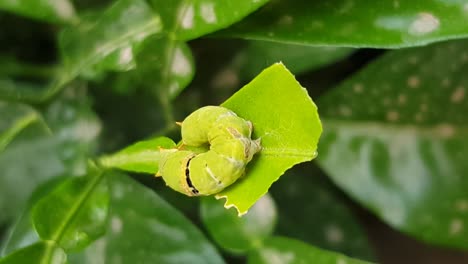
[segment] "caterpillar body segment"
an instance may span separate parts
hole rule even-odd
[[[218,117],[225,115],[231,115],[235,113],[227,109],[222,107],[212,106],[206,106],[195,111],[188,116],[181,124],[181,132],[182,140],[185,145],[200,146],[208,144],[209,140],[208,135],[212,128],[216,124]]]
[[[175,149],[161,150],[162,156],[160,163],[158,175],[162,176],[168,186],[177,191],[189,196],[208,195],[217,193],[233,183],[243,175],[248,162],[252,161],[253,155],[261,150],[260,139],[252,140],[251,137],[253,128],[252,123],[239,117],[232,111],[223,107],[215,106],[207,106],[197,110],[187,117],[181,124],[182,141],[183,145],[196,147],[209,145],[209,151],[202,153],[196,153],[191,151]]]
[[[194,152],[174,149],[168,149],[166,150],[161,150],[162,156],[160,162],[159,171],[157,175],[161,175],[168,186],[173,189],[179,192],[192,196],[193,193],[187,179],[186,169],[190,163],[190,162],[195,156]]]

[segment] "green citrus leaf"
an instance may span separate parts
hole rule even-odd
[[[311,71],[328,65],[336,62],[348,56],[356,50],[348,48],[324,47],[317,47],[302,45],[264,41],[248,41],[246,48],[236,55],[241,58],[243,63],[239,64],[240,75],[245,79],[250,79],[256,76],[263,69],[276,62],[280,61],[287,66],[290,71],[294,74],[301,74],[307,71]]]
[[[177,145],[170,139],[165,137],[159,137],[154,139],[138,142],[114,154],[103,156],[99,161],[101,165],[107,168],[117,168],[128,171],[149,173],[155,175],[158,171],[160,155],[160,148],[168,149],[173,148]]]
[[[184,42],[225,27],[238,21],[264,4],[268,0],[187,1],[183,0],[171,1],[117,0],[101,13],[95,13],[81,17],[78,23],[64,29],[59,35],[59,44],[64,66],[62,70],[57,73],[55,78],[43,89],[39,89],[31,84],[21,84],[22,90],[14,89],[14,85],[9,80],[7,88],[0,88],[4,92],[0,96],[17,100],[37,102],[46,100],[59,92],[68,83],[79,76],[96,79],[103,76],[106,71],[133,71],[130,75],[144,76],[132,85],[142,85],[155,91],[162,101],[166,104],[183,90],[193,78],[194,69],[191,51]],[[148,37],[157,34],[157,38],[148,41],[146,50],[141,51],[141,45]],[[135,58],[139,53],[141,58],[151,58],[151,65]],[[150,70],[151,75],[144,74]]]
[[[437,41],[464,37],[468,37],[468,30],[464,22],[467,15],[466,1],[415,0],[411,1],[388,0],[374,1],[358,1],[342,0],[320,1],[311,2],[307,0],[278,0],[272,1],[259,11],[220,34],[223,36],[248,38],[261,40],[323,46],[378,47],[392,48],[407,46],[417,46]]]
[[[320,99],[319,104],[326,129],[320,145],[321,154],[318,162],[339,186],[393,227],[428,242],[459,248],[468,249],[468,164],[465,158],[468,154],[468,105],[467,100],[468,78],[466,74],[468,67],[468,41],[455,41],[420,48],[408,49],[391,52],[378,59],[356,75]]]
[[[225,208],[234,206],[238,211],[239,215],[245,214],[256,201],[267,192],[272,183],[276,181],[286,170],[299,163],[312,160],[317,154],[317,144],[322,130],[316,106],[303,87],[297,82],[292,74],[282,64],[278,63],[268,68],[261,73],[251,82],[245,86],[221,105],[232,110],[241,117],[252,122],[254,127],[253,139],[260,138],[262,149],[247,167],[245,176],[216,196],[218,198],[226,198]]]
[[[158,13],[161,17],[164,25],[164,30],[167,35],[174,37],[180,40],[189,40],[194,39],[219,29],[224,28],[240,20],[260,7],[265,4],[268,0],[225,0],[221,1],[215,0],[193,0],[189,1],[183,0],[174,0],[169,2],[164,0],[149,0],[153,7],[154,11]]]
[[[133,67],[135,50],[138,50],[139,44],[149,36],[160,33],[162,29],[161,19],[158,15],[153,13],[151,9],[145,1],[141,0],[119,0],[98,15],[88,18],[84,18],[79,25],[68,28],[61,32],[60,39],[60,48],[62,53],[65,66],[65,71],[61,80],[59,80],[59,84],[65,83],[83,73],[88,74],[92,74],[91,72],[106,70],[126,70]]]
[[[194,64],[191,50],[186,43],[156,36],[146,40],[141,46],[141,50],[136,58],[136,62],[138,66],[135,74],[138,75],[139,79],[144,86],[150,89],[152,88],[160,91],[161,95],[173,99],[191,82],[195,72]]]
[[[0,155],[0,166],[2,173],[0,180],[0,222],[11,219],[21,211],[32,191],[40,184],[53,177],[82,175],[86,172],[87,159],[94,149],[101,126],[95,115],[91,110],[86,98],[73,93],[66,96],[70,97],[57,99],[41,112],[42,122],[35,122],[26,127],[9,144]],[[19,108],[17,113],[21,113]],[[47,124],[46,128],[43,123]]]
[[[59,47],[62,59],[62,66],[48,85],[40,89],[31,85],[22,85],[21,90],[15,89],[11,83],[5,88],[1,87],[2,97],[34,102],[46,100],[64,88],[66,84],[78,77],[79,75],[92,76],[100,74],[105,70],[127,70],[134,66],[134,54],[138,49],[138,45],[149,36],[162,32],[161,18],[155,14],[144,0],[118,0],[98,15],[82,17],[79,22],[62,30],[59,35]]]
[[[243,254],[250,250],[261,247],[263,240],[267,237],[272,234],[276,222],[277,216],[275,203],[269,194],[263,196],[256,202],[245,216],[241,218],[237,216],[236,212],[232,210],[225,210],[222,206],[223,202],[218,200],[213,199],[213,197],[206,197],[202,199],[200,211],[201,218],[207,230],[220,247],[235,254]]]
[[[65,22],[70,23],[76,21],[77,19],[73,5],[70,0],[49,0],[45,1],[27,0],[17,0],[13,1],[5,0],[0,2],[0,9],[11,12],[16,14],[50,22],[55,23],[63,23]]]
[[[109,193],[107,183],[104,178],[104,172],[96,168],[91,168],[86,176],[76,177],[70,179],[61,184],[48,194],[39,200],[34,206],[32,210],[32,219],[34,227],[41,238],[41,239],[54,241],[67,251],[75,251],[83,248],[105,233],[105,224],[107,219],[109,202]]]
[[[31,209],[37,201],[49,193],[60,184],[66,181],[67,177],[56,177],[38,186],[31,195],[21,215],[16,219],[14,223],[8,231],[2,244],[0,248],[0,256],[4,256],[13,252],[19,249],[29,246],[33,244],[41,241],[37,233],[34,229],[31,219]]]
[[[162,101],[167,101],[176,97],[192,80],[195,71],[192,52],[184,42],[225,27],[238,21],[264,4],[268,0],[238,0],[214,1],[216,0],[194,1],[176,0],[172,1],[150,0],[154,12],[160,16],[163,24],[163,33],[145,41],[136,61],[137,67],[134,74],[138,75],[141,82],[147,88],[156,91]]]
[[[0,260],[0,264],[28,264],[32,263],[43,264],[63,264],[67,263],[67,256],[64,251],[60,248],[52,241],[46,241],[44,242],[40,242],[14,252],[11,254]]]
[[[248,257],[248,263],[253,264],[288,263],[291,264],[314,263],[327,264],[371,264],[368,262],[350,258],[341,254],[316,248],[300,241],[282,237],[271,237],[265,241],[263,247],[256,251],[253,251]]]
[[[324,249],[334,251],[340,252],[349,256],[361,259],[370,260],[375,259],[373,250],[368,240],[367,235],[360,223],[336,189],[319,169],[315,166],[308,166],[299,166],[287,172],[285,177],[280,181],[273,185],[270,192],[276,202],[279,216],[277,227],[275,234],[294,238]]]
[[[111,208],[106,235],[90,246],[82,253],[70,255],[71,262],[78,263],[100,264],[107,260],[112,263],[163,263],[167,264],[176,263],[224,263],[221,257],[199,229],[179,212],[161,198],[153,191],[125,175],[114,173],[109,173],[107,179],[111,189]]]

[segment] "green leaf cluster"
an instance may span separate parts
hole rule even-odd
[[[425,244],[436,255],[440,247],[451,248],[464,263],[468,247],[468,166],[465,160],[468,153],[468,42],[467,1],[413,0],[354,1],[350,0],[309,1],[303,0],[46,0],[3,0],[0,6],[0,264],[27,263],[343,263],[396,262],[386,258],[386,236],[369,224],[375,217],[393,230]],[[154,177],[159,168],[160,150],[180,147],[180,130],[176,123],[198,108],[206,105],[222,105],[253,124],[253,139],[261,139],[262,149],[247,166],[245,175],[223,191],[211,197],[187,198],[167,188],[161,179]],[[399,263],[425,263],[417,248],[403,251],[415,252],[415,258],[406,253],[396,257]],[[404,247],[405,243],[392,243],[392,248]]]

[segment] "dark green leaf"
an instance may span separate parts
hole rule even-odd
[[[286,170],[299,163],[312,160],[316,155],[317,144],[322,130],[316,107],[304,88],[297,82],[292,74],[282,64],[278,63],[268,68],[261,73],[250,83],[245,86],[221,105],[232,110],[241,117],[252,122],[254,127],[253,138],[261,138],[262,150],[247,167],[245,177],[215,196],[219,198],[226,198],[226,207],[235,206],[241,216],[263,195],[266,194],[269,188]]]
[[[138,67],[137,72],[142,83],[147,87],[158,91],[160,96],[174,98],[190,83],[194,75],[194,64],[191,51],[187,45],[183,42],[174,41],[164,38],[153,37],[146,40],[142,45],[141,50],[136,58]]]
[[[302,242],[296,240],[280,237],[271,237],[265,241],[263,247],[257,251],[252,252],[249,256],[248,261],[249,264],[264,264],[277,263],[300,264],[309,263],[332,264],[361,264],[370,263],[359,260],[350,258],[337,253],[316,248]]]
[[[201,3],[189,3],[185,1],[151,1],[153,10],[143,1],[119,0],[116,4],[107,10],[97,21],[83,22],[81,26],[71,28],[63,33],[61,37],[62,49],[67,67],[66,71],[57,81],[49,94],[53,93],[80,73],[92,77],[100,74],[105,70],[126,70],[135,69],[135,74],[140,76],[140,81],[148,88],[155,90],[165,105],[169,105],[168,99],[178,95],[188,84],[192,80],[194,72],[191,51],[181,40],[192,39],[226,26],[239,20],[265,3],[266,0],[256,1],[252,0],[232,1],[209,1]],[[158,35],[148,40],[142,48],[140,44],[149,36]],[[173,122],[171,114],[166,117],[169,123]],[[170,106],[166,106],[165,112],[171,112]]]
[[[29,246],[40,241],[40,239],[33,227],[31,220],[31,210],[34,204],[40,199],[49,193],[60,184],[64,182],[68,177],[57,177],[46,182],[35,189],[28,201],[22,214],[17,218],[15,222],[11,227],[6,236],[0,248],[0,256],[4,256],[24,247]]]
[[[104,179],[103,171],[92,167],[86,176],[71,178],[60,185],[47,195],[40,199],[34,207],[32,213],[32,220],[35,228],[41,239],[54,241],[67,251],[72,251],[81,249],[85,247],[100,236],[105,233],[105,225],[108,213],[109,199],[109,193],[107,183]]]
[[[95,22],[82,23],[82,27],[74,27],[64,33],[62,37],[62,48],[66,61],[70,65],[67,76],[75,76],[81,72],[93,75],[106,70],[128,70],[137,67],[136,74],[143,75],[143,82],[153,88],[162,91],[163,96],[174,98],[191,80],[194,72],[191,52],[184,43],[175,39],[185,40],[192,39],[226,26],[235,22],[264,4],[266,0],[257,1],[249,0],[220,2],[216,1],[211,1],[200,3],[188,3],[184,1],[174,1],[170,2],[154,0],[150,1],[153,6],[153,11],[141,0],[136,1],[120,0]],[[155,37],[146,42],[141,51],[139,44],[148,36],[158,33],[163,29],[165,37]],[[136,55],[144,59],[134,61]],[[131,10],[129,14],[124,12]]]
[[[169,2],[164,0],[150,0],[154,9],[161,17],[163,21],[165,33],[171,38],[176,38],[180,40],[189,40],[194,39],[219,29],[224,28],[240,20],[260,7],[265,4],[268,0],[227,0],[219,1],[215,0],[197,1],[174,0]]]
[[[69,0],[50,0],[46,1],[38,0],[16,0],[12,1],[8,0],[2,0],[0,3],[0,9],[2,9],[16,14],[25,16],[37,19],[55,23],[60,22],[73,22],[77,20],[72,2]]]
[[[135,50],[142,41],[149,36],[160,32],[162,28],[160,17],[154,14],[149,6],[142,0],[119,0],[99,15],[82,21],[78,26],[70,27],[62,32],[60,39],[60,46],[65,64],[65,69],[61,77],[58,81],[58,85],[62,85],[83,72],[99,69],[128,69],[132,63]]]
[[[285,177],[272,186],[270,192],[275,199],[280,217],[278,223],[277,234],[294,238],[328,250],[337,251],[353,257],[369,260],[373,260],[373,252],[366,235],[360,224],[349,209],[344,202],[318,169],[306,169],[312,166],[302,166],[287,172]]]
[[[293,74],[299,74],[319,68],[333,63],[348,56],[355,51],[354,49],[329,47],[315,47],[300,45],[262,41],[249,41],[245,50],[236,56],[241,56],[242,63],[239,64],[240,72],[244,79],[250,79],[257,75],[261,70],[270,65],[277,62],[283,62]]]
[[[150,2],[154,10],[161,18],[164,26],[164,37],[150,39],[146,42],[137,62],[137,71],[140,75],[144,84],[149,88],[156,91],[160,98],[164,101],[175,98],[192,80],[194,73],[194,66],[192,55],[190,50],[183,41],[193,39],[218,29],[223,28],[239,20],[264,4],[268,0],[239,0],[235,1],[231,0],[219,1],[210,0],[201,2],[199,1],[191,1],[177,0],[169,2],[158,0],[151,0]],[[167,115],[168,123],[173,122],[172,117]],[[165,109],[166,113],[173,110]],[[169,101],[163,104],[169,104]]]
[[[258,200],[248,213],[242,217],[238,217],[237,213],[232,210],[225,210],[222,205],[223,201],[216,200],[212,197],[203,198],[201,205],[201,218],[210,234],[217,243],[224,249],[233,253],[241,254],[253,249],[261,247],[264,239],[272,234],[276,221],[277,215],[275,205],[270,195],[267,194]]]
[[[79,96],[70,95],[70,98],[57,100],[44,111],[43,119],[50,129],[49,131],[41,124],[37,122],[27,127],[23,131],[0,155],[0,167],[2,171],[0,178],[0,222],[6,221],[20,212],[31,192],[41,183],[48,179],[62,175],[81,175],[85,173],[87,158],[92,151],[98,133],[100,129],[100,125],[85,99]]]
[[[150,140],[138,142],[114,154],[104,156],[99,160],[101,165],[107,168],[117,168],[129,171],[156,174],[158,170],[159,165],[160,153],[159,148],[164,148],[166,149],[173,148],[177,145],[170,139],[165,137],[160,137]]]
[[[44,264],[63,264],[67,263],[67,256],[63,250],[57,246],[54,242],[50,241],[40,242],[19,250],[4,258],[0,260],[0,264],[29,264],[33,263]]]
[[[59,44],[64,65],[46,87],[39,88],[27,83],[15,83],[8,79],[2,80],[6,85],[0,86],[2,92],[1,98],[35,102],[46,100],[58,93],[68,83],[79,75],[94,76],[101,74],[105,70],[128,70],[135,66],[134,53],[138,51],[139,44],[149,36],[161,32],[162,28],[160,17],[153,13],[151,9],[144,0],[118,0],[103,12],[98,15],[91,15],[82,18],[78,24],[70,26],[61,32],[59,38]],[[17,86],[21,86],[19,90]]]
[[[159,263],[163,264],[178,263],[208,263],[224,263],[214,248],[194,225],[176,210],[152,191],[124,175],[117,174],[109,175],[108,180],[110,184],[112,193],[110,218],[107,235],[78,255],[69,256],[77,262],[92,264],[99,264],[108,261],[112,263]]]
[[[468,103],[466,94],[468,87],[468,41],[456,41],[414,49],[406,49],[388,53],[319,100],[319,104],[326,131],[320,145],[319,163],[330,175],[336,183],[358,201],[373,211],[385,221],[394,227],[429,242],[468,249],[468,164],[465,159],[468,154]]]
[[[462,1],[419,0],[408,1],[392,0],[369,1],[333,0],[328,1],[288,0],[276,0],[267,5],[258,12],[227,30],[221,33],[222,36],[239,37],[254,39],[322,46],[377,47],[397,47],[423,45],[431,42],[464,37],[468,37],[468,30],[464,22],[468,14],[466,2]]]

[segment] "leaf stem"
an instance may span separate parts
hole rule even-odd
[[[168,93],[164,92],[160,92],[158,98],[161,104],[163,115],[166,121],[166,128],[174,125],[175,123],[175,118],[174,118],[172,105],[168,96],[169,96]],[[164,90],[166,89],[162,89],[160,90]]]
[[[175,34],[180,27],[181,18],[185,17],[188,10],[190,0],[186,0],[181,3],[182,9],[180,17],[179,16],[175,16],[176,21],[174,22],[172,30],[168,34],[167,38],[168,40],[168,44],[166,52],[166,66],[162,75],[162,80],[161,82],[162,86],[159,90],[159,96],[163,111],[164,116],[166,120],[166,128],[171,128],[175,121],[173,114],[172,104],[170,103],[171,97],[169,89],[171,64],[174,60],[176,43],[176,38]]]

